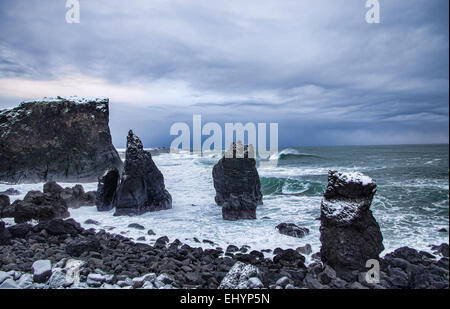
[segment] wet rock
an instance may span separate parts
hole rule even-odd
[[[10,200],[9,196],[4,194],[0,194],[0,218],[9,218],[14,217],[14,208],[10,207]]]
[[[262,205],[262,194],[260,188],[260,181],[256,166],[256,162],[254,158],[254,151],[252,146],[245,146],[240,143],[233,143],[222,159],[213,167],[213,179],[216,192],[215,202],[222,207],[223,220],[256,219],[256,209],[258,205]]]
[[[34,262],[31,269],[33,276],[33,280],[38,283],[45,283],[50,277],[52,273],[52,269],[51,262],[50,260],[39,260]]]
[[[9,244],[10,240],[12,237],[11,233],[9,231],[5,226],[5,223],[2,221],[0,221],[0,245],[4,245]]]
[[[132,223],[128,225],[128,228],[133,228],[139,230],[145,230],[145,227],[137,223]]]
[[[14,221],[17,223],[24,223],[31,220],[45,221],[60,218],[65,218],[70,216],[66,202],[61,198],[57,196],[43,193],[39,191],[29,191],[23,200],[17,200],[10,206],[14,208]]]
[[[246,289],[250,288],[251,283],[249,283],[249,279],[255,277],[259,277],[259,270],[254,266],[249,264],[245,264],[241,262],[236,262],[230,270],[223,279],[218,288],[221,289]]]
[[[156,166],[152,159],[150,152],[144,150],[141,140],[130,130],[127,139],[127,146],[124,170],[120,183],[116,192],[116,196],[113,203],[116,209],[114,216],[127,215],[138,215],[146,212],[163,210],[172,208],[172,197],[165,188],[163,175]]]
[[[296,225],[292,223],[281,223],[275,227],[280,231],[280,233],[285,235],[294,237],[301,238],[309,234],[309,229],[303,227],[299,227]]]
[[[150,228],[147,232],[147,234],[152,236],[157,234],[152,230]]]
[[[296,248],[296,251],[300,253],[301,254],[306,255],[310,255],[312,252],[312,248],[310,244],[306,244],[306,245]]]
[[[100,222],[97,221],[92,219],[87,219],[84,223],[84,224],[91,225],[100,225]]]
[[[66,252],[70,255],[76,257],[77,257],[81,256],[84,252],[95,251],[99,251],[101,248],[99,241],[95,239],[90,239],[88,240],[74,240],[67,244],[66,248]]]
[[[31,232],[33,228],[32,225],[28,224],[24,223],[26,224],[18,224],[8,227],[8,230],[13,238],[24,238]]]
[[[113,204],[116,194],[117,188],[120,182],[120,174],[119,170],[114,168],[114,169],[109,170],[100,178],[99,178],[97,190],[96,201],[97,211],[107,211],[112,210],[114,206]]]
[[[12,196],[13,195],[20,195],[21,193],[21,192],[13,188],[8,188],[7,190],[0,192],[0,194]]]
[[[23,102],[18,107],[0,112],[0,174],[0,181],[5,181],[11,183],[32,183],[43,182],[51,180],[68,182],[81,181],[94,181],[110,167],[122,168],[122,163],[119,156],[112,143],[108,124],[109,118],[109,100],[105,98],[97,99],[87,99],[75,97],[58,97],[35,101]]]
[[[78,208],[86,206],[91,206],[95,205],[95,192],[85,192],[83,186],[78,184],[73,187],[62,188],[60,185],[53,181],[51,181],[44,184],[43,190],[44,194],[49,194],[56,197],[60,198],[65,201],[65,202],[69,208]]]
[[[440,245],[435,245],[431,246],[432,251],[436,254],[439,254],[443,256],[444,257],[449,257],[449,246],[447,243],[443,243]]]
[[[328,186],[324,194],[321,206],[321,225],[320,230],[321,234],[320,239],[322,244],[320,253],[322,261],[326,263],[338,271],[364,270],[366,261],[370,259],[378,259],[380,253],[384,248],[382,242],[383,238],[378,224],[372,214],[370,207],[373,197],[376,191],[376,184],[370,177],[357,173],[343,173],[334,171],[330,171],[328,175]]]

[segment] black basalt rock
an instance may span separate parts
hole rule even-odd
[[[98,211],[108,211],[114,208],[113,202],[116,195],[116,191],[118,186],[120,182],[120,172],[116,169],[110,169],[104,176],[99,179],[96,197],[96,205]]]
[[[338,272],[357,270],[365,270],[365,264],[370,259],[378,259],[380,253],[384,250],[383,239],[379,226],[371,212],[370,207],[373,197],[376,191],[376,183],[369,177],[359,173],[343,173],[335,171],[330,171],[328,175],[328,186],[324,194],[321,206],[321,225],[320,230],[321,234],[320,239],[322,244],[320,253],[322,261],[332,267]]]
[[[168,191],[165,189],[164,178],[162,174],[153,161],[151,153],[144,150],[141,140],[130,130],[127,139],[127,145],[124,171],[113,202],[113,205],[116,209],[114,216],[127,215],[139,215],[147,212],[163,210],[172,208],[172,198]]]
[[[232,144],[230,148],[214,167],[212,172],[214,184],[216,192],[215,200],[218,205],[222,207],[222,211],[223,219],[228,220],[251,219],[256,219],[256,207],[263,204],[259,175],[256,168],[256,163],[252,146],[246,146],[239,142]]]
[[[122,162],[112,143],[109,127],[109,100],[105,98],[98,98],[56,97],[35,101],[23,102],[16,108],[0,111],[0,181],[11,183],[35,183],[53,180],[66,182],[85,181],[95,181],[109,168],[122,168]]]

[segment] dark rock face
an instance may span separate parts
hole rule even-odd
[[[387,254],[382,261],[382,270],[385,280],[384,284],[390,285],[390,288],[427,289],[449,289],[449,269],[448,258],[444,257],[436,262],[436,257],[426,252],[420,251],[407,247],[403,247],[397,249],[393,252]],[[448,248],[448,244],[442,244],[445,246]]]
[[[0,218],[2,218],[11,217],[10,204],[10,200],[9,196],[1,194],[0,195]]]
[[[256,209],[258,205],[262,205],[262,196],[259,175],[256,168],[256,163],[251,146],[245,146],[240,143],[233,143],[222,159],[214,166],[212,174],[216,193],[215,200],[218,205],[222,207],[222,215],[225,220],[256,219]]]
[[[46,194],[39,191],[29,191],[23,200],[17,200],[11,205],[14,209],[14,219],[16,223],[24,223],[31,220],[45,221],[57,218],[65,218],[70,216],[66,202],[59,197],[50,194]]]
[[[120,172],[116,169],[109,170],[103,177],[102,176],[99,180],[96,198],[96,205],[98,211],[108,211],[114,208],[113,202],[115,197],[116,191],[120,181]]]
[[[10,232],[6,229],[5,224],[3,221],[0,221],[0,245],[4,245],[9,244],[9,242],[11,238],[12,237]]]
[[[93,206],[96,201],[96,192],[91,191],[86,193],[82,185],[78,184],[71,188],[62,188],[60,185],[53,181],[44,184],[43,189],[44,193],[59,197],[64,200],[69,208],[77,208],[85,206]]]
[[[46,99],[39,101],[22,102],[18,107],[0,112],[0,181],[5,181],[11,183],[33,183],[52,180],[69,182],[80,181],[94,181],[108,169],[114,167],[120,170],[122,167],[122,163],[116,150],[112,144],[108,123],[109,115],[109,99],[84,99],[75,97],[59,98]]]
[[[309,234],[309,229],[303,227],[299,227],[296,225],[292,223],[281,223],[275,227],[280,231],[280,233],[285,235],[294,237],[301,238]]]
[[[382,243],[383,239],[379,226],[372,214],[370,207],[373,197],[376,191],[376,184],[371,178],[359,173],[342,173],[334,171],[330,171],[328,175],[328,186],[324,194],[321,206],[321,225],[320,230],[321,234],[320,239],[322,244],[320,253],[323,262],[328,264],[337,271],[360,270],[364,269],[366,261],[370,259],[377,259],[384,248]]]
[[[130,130],[127,139],[127,145],[124,171],[114,199],[113,205],[116,209],[114,216],[127,215],[138,215],[146,212],[163,210],[172,208],[172,197],[165,188],[164,179],[162,174],[156,166],[152,159],[150,152],[144,150],[141,140]]]

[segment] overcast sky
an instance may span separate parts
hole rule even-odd
[[[126,0],[80,0],[81,24],[66,24],[65,0],[0,0],[0,108],[13,107],[23,100],[61,95],[105,96],[110,98],[110,125],[115,145],[123,148],[128,128],[134,129],[148,147],[168,146],[174,137],[169,135],[170,125],[180,121],[191,122],[193,113],[202,115],[204,122],[278,122],[280,146],[422,143],[448,143],[449,113],[449,0],[381,0],[381,24],[367,24],[365,0],[177,0]]]

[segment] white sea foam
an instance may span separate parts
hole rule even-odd
[[[94,206],[70,210],[72,217],[87,228],[103,228],[114,225],[113,233],[122,233],[136,240],[141,236],[146,236],[146,243],[152,244],[158,237],[168,236],[172,242],[176,239],[193,246],[201,246],[208,248],[219,246],[225,249],[227,245],[232,244],[239,246],[250,245],[252,249],[296,248],[307,243],[311,244],[315,253],[320,249],[319,232],[320,221],[316,220],[320,215],[321,191],[314,195],[301,195],[301,189],[289,193],[289,186],[283,187],[284,194],[264,196],[264,204],[257,209],[257,220],[234,221],[223,221],[220,207],[215,204],[214,199],[215,194],[212,177],[212,165],[218,161],[217,153],[204,156],[183,152],[178,154],[170,153],[152,157],[164,175],[166,186],[173,198],[173,209],[146,214],[135,217],[114,217],[112,212],[98,212]],[[404,246],[409,246],[423,250],[429,250],[428,245],[444,242],[448,242],[448,234],[436,232],[439,228],[448,226],[448,219],[427,213],[421,214],[400,207],[385,194],[383,185],[379,187],[372,206],[375,217],[380,224],[384,238],[385,252]],[[339,166],[331,164],[327,166],[285,166],[261,168],[259,172],[261,177],[293,177],[320,177],[322,182],[326,182],[328,170],[333,169],[346,172],[365,171],[362,166]],[[282,235],[274,227],[282,222],[291,222],[309,229],[311,233],[302,239]],[[43,184],[19,185],[12,186],[0,184],[0,192],[12,187],[22,192],[20,196],[11,196],[12,200],[23,197],[30,190],[42,190]],[[129,223],[138,223],[146,227],[145,231],[128,228]],[[448,192],[447,202],[430,208],[434,211],[448,209]],[[84,183],[85,190],[96,190],[97,183]],[[93,219],[100,222],[100,226],[87,225],[83,223],[88,219]],[[195,242],[194,238],[212,240],[216,245]],[[147,236],[147,229],[152,229],[157,235]],[[448,190],[448,182],[441,185]],[[74,184],[63,183],[62,186],[73,186]],[[422,185],[417,182],[409,185]]]

